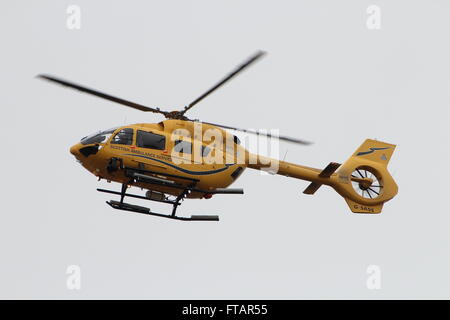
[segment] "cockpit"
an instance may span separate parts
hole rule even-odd
[[[105,143],[109,138],[119,127],[115,127],[107,130],[97,132],[82,138],[80,142],[84,145],[99,143]]]

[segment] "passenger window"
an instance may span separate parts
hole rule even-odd
[[[137,145],[138,147],[154,149],[160,150],[164,150],[165,148],[165,136],[156,134],[149,132],[138,130],[137,135]]]
[[[192,144],[189,142],[181,140],[175,140],[175,142],[174,151],[176,152],[188,154],[192,154]]]
[[[188,154],[192,154],[192,143],[187,141],[179,140],[175,140],[175,142],[174,151],[180,153]],[[201,153],[202,157],[207,157],[211,150],[211,149],[206,146],[202,145],[201,148]]]
[[[132,145],[133,141],[133,129],[131,128],[125,128],[118,132],[111,141],[112,145],[113,144]]]

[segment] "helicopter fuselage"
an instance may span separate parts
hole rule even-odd
[[[213,130],[220,135],[226,136],[227,132],[219,128],[202,124],[197,133],[192,122],[180,120],[167,120],[156,124],[133,124],[98,133],[84,138],[78,143],[71,147],[70,151],[85,168],[100,179],[131,185],[145,189],[172,195],[177,195],[182,191],[169,187],[153,183],[135,181],[131,183],[123,168],[134,168],[151,172],[156,179],[166,179],[181,184],[186,184],[185,178],[198,180],[196,187],[201,190],[212,191],[230,186],[240,175],[246,167],[245,163],[237,164],[234,157],[230,162],[230,155],[226,152],[234,152],[245,150],[234,142],[232,148],[226,145],[226,141],[218,141],[217,135],[213,141],[203,142],[200,138],[209,130]],[[186,196],[192,198],[209,198],[210,194],[206,192],[192,192]],[[215,161],[211,161],[211,156],[215,153]]]

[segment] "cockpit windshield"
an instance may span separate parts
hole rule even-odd
[[[105,143],[118,127],[117,127],[106,130],[97,132],[93,134],[87,136],[81,139],[81,144],[85,145],[97,143]]]

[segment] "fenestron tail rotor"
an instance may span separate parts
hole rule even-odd
[[[351,176],[352,184],[353,188],[358,195],[366,199],[376,199],[381,195],[383,187],[381,179],[377,177],[375,173],[372,169],[365,167],[355,169]]]

